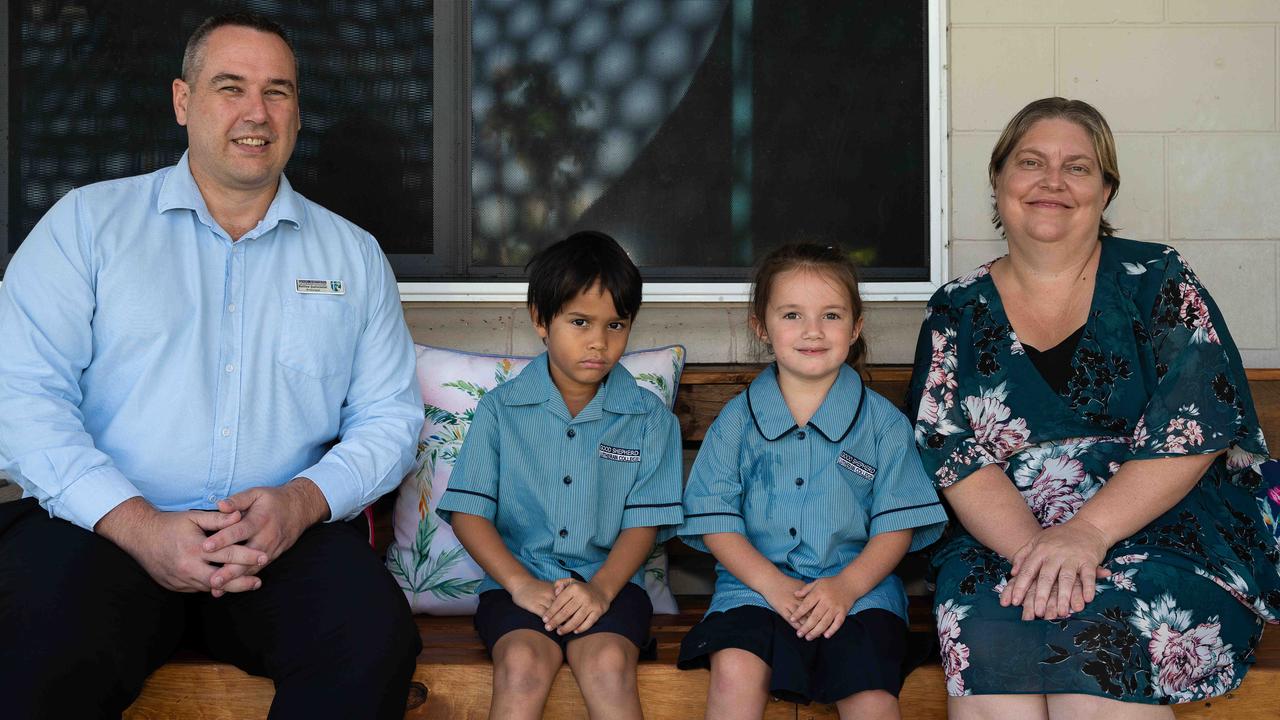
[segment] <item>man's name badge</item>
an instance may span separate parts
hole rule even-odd
[[[345,295],[345,285],[343,281],[339,280],[328,280],[296,279],[295,284],[296,292],[302,294],[310,294]]]

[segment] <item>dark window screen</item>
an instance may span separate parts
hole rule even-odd
[[[754,262],[777,245],[798,239],[840,244],[851,251],[870,280],[919,281],[929,278],[928,2],[750,0],[472,0],[472,246],[469,254],[473,275],[519,277],[531,253],[577,229],[600,229],[617,237],[651,280],[743,280]]]
[[[102,180],[149,172],[177,162],[186,146],[186,131],[174,121],[169,84],[180,74],[182,54],[189,34],[206,16],[241,8],[263,12],[285,26],[299,61],[302,130],[286,174],[296,190],[373,232],[389,255],[422,258],[433,253],[432,150],[433,1],[427,0],[250,1],[237,3],[191,0],[82,0],[74,2],[9,2],[9,254],[13,251],[52,204],[72,188]]]

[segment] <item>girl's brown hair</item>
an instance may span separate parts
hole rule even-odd
[[[860,295],[857,268],[848,255],[837,247],[803,242],[784,245],[770,252],[761,262],[754,275],[749,311],[753,321],[763,327],[770,301],[772,286],[778,275],[788,271],[800,269],[823,273],[846,289],[850,297],[852,316],[849,321],[854,324],[862,317],[863,305]],[[850,349],[845,362],[861,374],[864,370],[869,351],[864,334],[860,333]]]

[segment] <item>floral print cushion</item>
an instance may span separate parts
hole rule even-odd
[[[413,612],[443,615],[471,614],[479,603],[476,591],[484,575],[453,534],[452,529],[436,515],[435,508],[446,487],[481,396],[518,374],[534,358],[478,354],[417,344],[417,374],[423,397],[425,422],[420,437],[415,467],[401,482],[393,514],[394,539],[387,552],[386,565],[407,597]],[[620,362],[642,387],[652,390],[671,409],[686,355],[680,345],[625,353]],[[657,614],[671,614],[679,612],[667,582],[667,555],[661,543],[655,547],[645,565],[645,586]]]

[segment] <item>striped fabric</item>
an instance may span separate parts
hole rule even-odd
[[[911,427],[902,413],[883,397],[865,387],[854,370],[844,366],[822,405],[805,427],[797,428],[778,385],[775,366],[764,370],[745,392],[730,401],[710,428],[696,460],[684,496],[685,521],[678,533],[687,544],[706,552],[702,535],[723,532],[740,532],[785,574],[806,581],[836,575],[859,554],[870,537],[885,532],[916,527],[911,550],[923,548],[939,538],[947,517],[919,460]],[[769,606],[764,598],[717,565],[717,582],[709,613],[744,605]],[[850,614],[875,607],[891,611],[906,619],[906,595],[900,580],[892,574],[853,605]]]
[[[654,394],[638,386],[626,368],[617,364],[591,402],[572,419],[560,394],[551,381],[545,352],[513,379],[483,396],[437,513],[448,522],[455,511],[492,519],[509,550],[537,578],[548,581],[568,577],[572,571],[588,581],[601,567],[621,530],[633,527],[659,526],[659,541],[671,536],[681,521],[681,441],[677,420]],[[487,575],[477,593],[501,587]],[[631,580],[643,588],[642,568]]]

